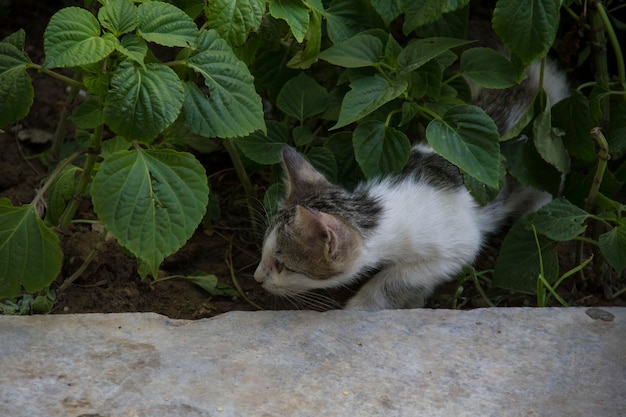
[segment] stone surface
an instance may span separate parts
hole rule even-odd
[[[626,415],[626,307],[595,310],[582,308],[560,309],[486,309],[462,312],[445,310],[386,311],[373,313],[339,311],[323,312],[234,312],[211,319],[196,321],[177,321],[153,314],[112,314],[0,317],[0,416],[92,417],[143,416],[149,417],[244,416],[312,416],[572,416],[617,417]]]

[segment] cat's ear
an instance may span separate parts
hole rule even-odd
[[[333,187],[333,185],[294,149],[286,145],[283,149],[283,159],[286,175],[285,183],[287,188],[287,201],[296,201],[303,197],[307,196],[319,189]]]
[[[325,257],[329,260],[335,261],[342,256],[342,248],[345,248],[347,243],[354,239],[354,230],[336,217],[330,214],[312,210],[297,204],[295,218],[294,222],[306,237],[307,244],[311,246],[323,246]]]

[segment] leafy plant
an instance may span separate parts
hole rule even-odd
[[[495,197],[506,174],[560,198],[513,227],[504,242],[491,282],[498,287],[522,292],[537,293],[539,305],[545,305],[563,280],[583,273],[590,261],[583,261],[583,247],[593,252],[594,279],[583,278],[582,285],[600,285],[607,263],[617,277],[625,270],[624,206],[619,200],[626,168],[624,161],[624,116],[626,91],[624,60],[613,26],[623,28],[624,24],[610,15],[620,7],[618,2],[594,2],[588,10],[573,1],[499,0],[491,12],[492,28],[511,53],[509,58],[493,49],[475,45],[463,38],[471,15],[469,2],[344,0],[328,4],[317,1],[296,2],[289,14],[276,16],[286,21],[297,43],[298,16],[310,15],[308,30],[300,30],[310,41],[294,53],[288,48],[283,59],[291,69],[280,69],[276,79],[258,82],[283,116],[269,122],[267,135],[256,133],[235,142],[246,156],[262,164],[278,163],[283,144],[296,145],[325,176],[349,186],[362,179],[398,172],[405,166],[415,134],[421,134],[438,153],[459,167],[465,175],[466,185],[481,204]],[[555,45],[559,29],[566,31],[568,26],[587,31],[589,44],[604,45],[608,41],[589,28],[604,28],[616,61],[615,76],[610,76],[604,48],[590,50],[597,72],[573,81],[571,95],[553,108],[541,89],[528,112],[510,132],[500,137],[493,120],[481,109],[471,104],[467,80],[484,88],[499,89],[510,87],[522,80],[525,66],[540,61],[542,78],[549,50]],[[568,273],[559,274],[558,245],[567,241],[580,241],[576,264]],[[269,188],[265,201],[270,213],[280,192],[280,184]],[[585,51],[575,51],[581,58],[575,65],[589,69]],[[263,68],[263,50],[252,69]]]
[[[46,288],[59,272],[62,257],[54,227],[65,228],[76,215],[77,197],[89,197],[104,228],[141,261],[141,271],[155,275],[162,259],[182,246],[201,220],[207,203],[208,189],[203,167],[183,147],[204,151],[214,149],[212,138],[221,138],[246,191],[249,207],[256,193],[245,171],[279,164],[282,146],[293,144],[328,178],[350,187],[363,179],[402,171],[415,138],[425,139],[438,153],[462,169],[468,189],[483,204],[496,196],[507,175],[559,197],[540,211],[514,225],[504,241],[491,283],[507,289],[538,294],[539,304],[546,304],[557,286],[573,274],[560,274],[556,247],[564,241],[581,241],[575,272],[594,270],[599,278],[607,265],[618,275],[623,273],[626,256],[624,205],[619,198],[625,178],[626,72],[616,30],[624,27],[614,13],[620,6],[610,1],[585,4],[574,0],[498,0],[493,7],[466,0],[234,0],[188,0],[154,1],[102,0],[93,11],[69,6],[52,17],[45,35],[45,62],[38,66],[24,52],[23,30],[0,41],[0,87],[6,102],[0,104],[0,126],[6,126],[26,116],[34,98],[28,70],[39,70],[73,86],[68,101],[82,88],[89,96],[71,116],[80,150],[56,165],[41,193],[26,207],[14,207],[6,200],[0,206],[0,265],[11,265],[0,272],[0,296],[15,296],[22,288],[31,293]],[[586,30],[586,38],[577,38],[588,50],[570,50],[577,71],[570,97],[551,108],[545,93],[540,90],[531,108],[509,133],[501,137],[492,118],[472,103],[468,81],[483,88],[504,89],[522,81],[525,68],[535,61],[545,65],[547,54],[570,27],[573,33]],[[471,15],[484,12],[510,56],[465,38]],[[277,174],[266,193],[264,201],[270,213],[283,191]],[[34,207],[45,196],[50,204],[44,223]],[[62,148],[63,128],[59,128],[51,152],[53,161]],[[70,68],[75,75],[70,79],[54,69]],[[615,59],[609,60],[604,49],[591,47],[607,44]],[[583,260],[583,251],[595,253],[588,266]],[[597,74],[584,73],[592,60]],[[473,272],[473,282],[486,274]],[[162,58],[164,48],[172,57]]]
[[[0,41],[0,85],[4,99],[0,106],[0,126],[6,126],[26,116],[33,102],[34,94],[28,71],[39,70],[87,93],[87,98],[69,118],[75,126],[79,150],[60,162],[31,204],[15,208],[6,198],[0,201],[0,297],[15,297],[24,291],[31,293],[44,289],[56,278],[61,269],[62,253],[54,228],[64,229],[75,217],[80,197],[91,198],[94,210],[107,231],[142,263],[140,270],[157,278],[157,269],[165,257],[179,249],[198,226],[207,208],[209,190],[204,167],[189,153],[179,150],[185,143],[184,131],[207,137],[232,138],[265,129],[261,99],[255,90],[249,70],[214,29],[198,28],[192,17],[174,5],[159,1],[103,0],[95,13],[76,7],[65,7],[52,16],[44,34],[44,65],[33,63],[24,51],[26,33],[21,30]],[[168,47],[173,60],[159,60],[151,48],[153,44]],[[46,194],[51,205],[44,223],[35,209]],[[75,75],[71,79],[56,70],[69,67]],[[52,149],[62,150],[63,131]],[[156,140],[162,133],[169,141]]]

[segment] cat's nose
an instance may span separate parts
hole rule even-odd
[[[257,282],[262,283],[263,283],[265,274],[263,273],[261,264],[259,264],[259,265],[255,271],[254,276],[254,278]]]

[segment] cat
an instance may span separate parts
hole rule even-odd
[[[283,163],[286,174],[286,197],[271,220],[264,239],[261,260],[253,276],[268,291],[278,296],[295,297],[311,290],[346,286],[371,276],[344,307],[354,310],[375,310],[422,307],[437,285],[453,278],[466,266],[475,260],[487,235],[498,231],[509,218],[522,216],[537,209],[551,199],[551,195],[521,185],[510,179],[493,201],[483,206],[477,203],[464,185],[463,177],[458,168],[438,155],[428,145],[417,143],[412,149],[407,165],[400,174],[362,183],[351,192],[330,182],[298,153],[287,145],[283,150]],[[472,87],[473,102],[482,107],[494,120],[501,134],[515,125],[539,89],[539,64],[532,64],[527,71],[527,77],[520,85],[508,90],[488,90]],[[552,105],[569,95],[565,77],[550,63],[544,72],[544,89]]]

